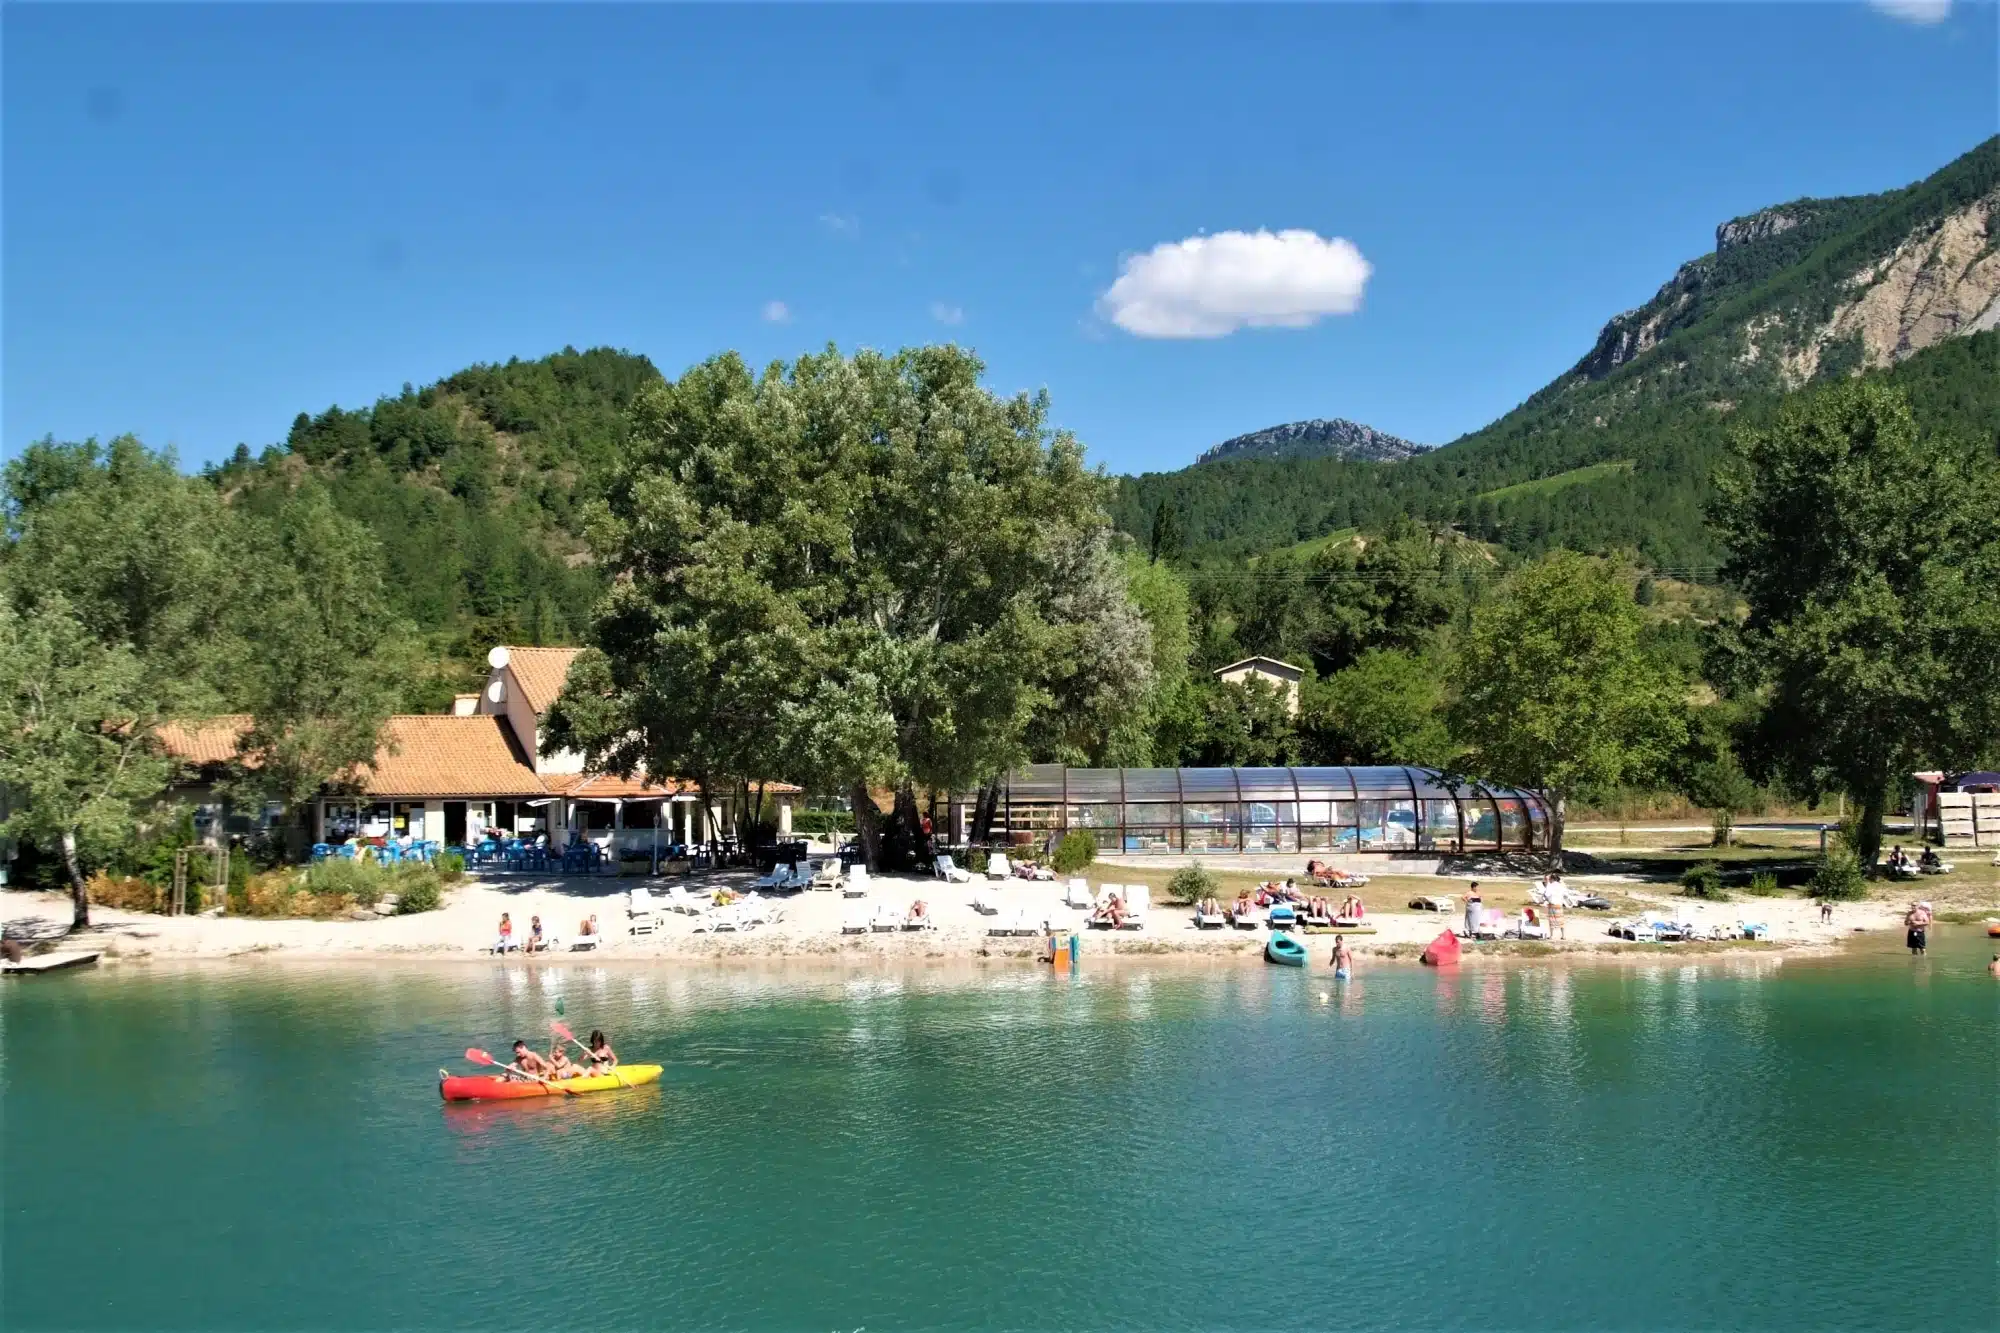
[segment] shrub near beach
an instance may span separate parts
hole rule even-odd
[[[1097,854],[1097,847],[1094,834],[1087,830],[1074,830],[1065,834],[1058,843],[1052,858],[1052,868],[1058,875],[1072,875],[1082,870],[1094,862]]]

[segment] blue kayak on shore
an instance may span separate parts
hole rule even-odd
[[[1303,968],[1306,964],[1306,950],[1298,941],[1285,934],[1274,934],[1266,944],[1265,953],[1266,961],[1278,965]]]

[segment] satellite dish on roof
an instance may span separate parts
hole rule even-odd
[[[497,645],[488,652],[487,659],[490,668],[497,670],[504,668],[510,663],[510,653],[506,646]]]
[[[486,692],[487,697],[491,703],[498,705],[504,702],[504,685],[502,681],[496,679],[489,682]]]

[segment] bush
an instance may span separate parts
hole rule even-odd
[[[446,883],[454,883],[464,876],[466,868],[465,858],[461,851],[454,849],[441,852],[433,863],[441,880]]]
[[[1747,892],[1754,897],[1770,897],[1779,895],[1782,891],[1776,874],[1767,870],[1755,872],[1747,886]]]
[[[357,859],[331,858],[312,864],[304,878],[304,888],[316,898],[330,899],[346,897],[356,905],[372,908],[388,888],[395,873],[393,869]]]
[[[1866,897],[1866,881],[1859,859],[1845,838],[1829,839],[1826,852],[1818,860],[1808,886],[1809,897],[1829,901],[1851,901]]]
[[[115,875],[99,872],[88,881],[86,889],[88,899],[91,904],[122,910],[156,912],[164,911],[166,892],[146,879],[136,876]]]
[[[1691,867],[1681,877],[1682,892],[1684,896],[1716,902],[1728,902],[1731,896],[1725,886],[1721,867],[1716,862],[1704,862]]]
[[[982,875],[986,873],[989,862],[989,852],[975,849],[968,852],[966,859],[966,868],[973,874]]]
[[[792,818],[792,829],[795,834],[818,835],[830,833],[848,833],[854,831],[854,820],[851,812],[835,809],[817,810],[803,809],[794,811]]]
[[[1167,895],[1171,901],[1183,904],[1192,904],[1209,897],[1218,896],[1220,885],[1218,877],[1199,864],[1191,862],[1172,876],[1167,887]]]
[[[1057,874],[1070,875],[1082,870],[1094,862],[1097,854],[1097,846],[1094,834],[1087,830],[1074,830],[1064,834],[1057,846],[1051,861],[1052,868]]]
[[[442,883],[438,874],[427,866],[403,867],[403,873],[398,876],[398,899],[396,910],[398,915],[437,910],[442,905]]]

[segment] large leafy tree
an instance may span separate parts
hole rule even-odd
[[[1110,719],[1141,696],[1149,674],[1149,640],[1104,549],[1106,480],[1085,468],[1080,446],[1048,428],[1045,397],[998,398],[978,385],[982,364],[957,347],[929,347],[888,354],[811,354],[756,375],[730,354],[639,395],[625,456],[592,533],[613,581],[592,633],[601,654],[575,674],[551,721],[551,743],[573,746],[609,769],[683,775],[707,785],[778,775],[853,794],[869,859],[880,854],[871,787],[897,791],[901,846],[913,845],[914,787],[971,789],[1029,755],[1033,736],[1068,752],[1093,750],[1076,719]]]
[[[137,655],[123,645],[107,644],[83,625],[61,594],[45,594],[25,614],[0,595],[0,793],[5,795],[0,831],[59,851],[72,894],[74,928],[90,925],[82,845],[108,843],[131,834],[138,810],[163,792],[173,767],[151,747],[151,727],[159,720],[147,688],[147,675]]]
[[[1870,866],[1879,850],[1882,818],[1894,787],[1914,768],[1969,766],[1988,755],[2000,725],[2000,466],[1991,447],[1920,436],[1902,392],[1872,380],[1838,385],[1787,403],[1769,428],[1744,431],[1736,440],[1734,459],[1719,472],[1712,516],[1733,553],[1724,571],[1749,600],[1749,618],[1722,642],[1720,674],[1764,703],[1748,746],[1753,764],[1802,791],[1842,790],[1861,805],[1859,855]]]
[[[1567,802],[1570,798],[1657,776],[1686,740],[1687,723],[1682,681],[1640,649],[1641,614],[1624,582],[1607,563],[1565,551],[1515,570],[1486,603],[1475,610],[1455,663],[1451,732],[1471,750],[1464,762],[1481,776],[1546,791],[1553,801],[1555,854],[1560,855]]]
[[[412,670],[409,634],[392,614],[382,575],[380,546],[364,526],[336,511],[323,487],[310,481],[290,497],[271,521],[246,520],[243,527],[244,585],[233,610],[236,640],[256,647],[242,663],[235,698],[254,720],[241,743],[244,772],[239,784],[247,792],[293,809],[374,756],[382,727]]]
[[[1413,764],[1448,769],[1459,749],[1446,724],[1444,684],[1439,661],[1394,649],[1378,649],[1364,653],[1355,663],[1307,689],[1303,700],[1313,747],[1326,762],[1345,764]]]

